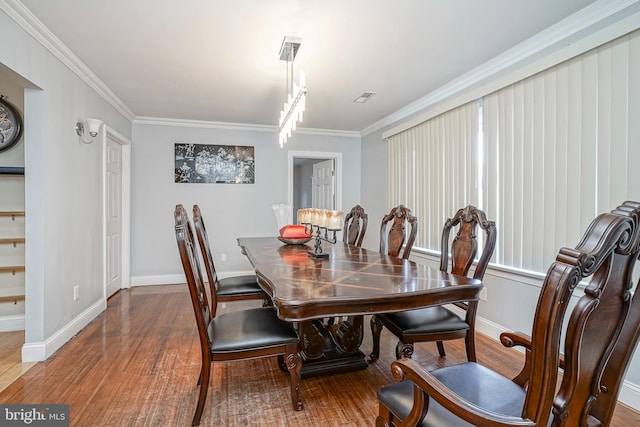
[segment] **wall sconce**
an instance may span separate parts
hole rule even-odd
[[[98,119],[89,118],[82,120],[78,121],[75,128],[77,135],[80,136],[82,141],[87,144],[92,143],[95,138],[98,134],[100,127],[103,123],[103,121]]]

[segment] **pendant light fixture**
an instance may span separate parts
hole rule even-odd
[[[280,59],[287,62],[286,77],[286,97],[284,105],[284,109],[280,112],[279,127],[279,136],[278,136],[280,147],[284,145],[291,136],[292,131],[296,130],[296,123],[302,120],[305,107],[305,99],[307,91],[305,83],[304,73],[300,71],[300,85],[293,83],[293,63],[298,50],[301,44],[301,39],[293,37],[285,36],[280,49]]]

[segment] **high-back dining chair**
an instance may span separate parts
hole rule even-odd
[[[370,357],[373,362],[379,358],[380,336],[384,326],[399,339],[396,349],[396,358],[406,357],[411,358],[415,342],[436,341],[440,356],[445,358],[444,340],[460,339],[464,337],[468,361],[476,361],[475,336],[475,324],[478,300],[454,303],[465,312],[463,317],[443,306],[436,306],[394,313],[374,315],[370,321],[373,339],[373,348]],[[441,244],[440,270],[450,272],[457,275],[467,276],[476,256],[478,248],[477,230],[478,226],[485,234],[481,255],[475,268],[473,277],[482,280],[495,247],[496,237],[496,229],[494,221],[488,221],[484,212],[471,205],[458,210],[452,218],[447,219],[443,228]],[[456,226],[457,234],[451,235]]]
[[[368,220],[368,216],[359,204],[352,208],[345,218],[343,230],[343,242],[360,247],[362,246],[362,242],[366,232]]]
[[[202,258],[207,276],[211,294],[215,291],[217,302],[226,302],[242,300],[259,299],[263,300],[263,305],[269,305],[269,298],[259,285],[256,274],[232,276],[221,279],[218,278],[216,271],[212,253],[211,252],[208,236],[199,206],[193,204],[193,219]],[[211,308],[213,316],[215,316],[217,304],[213,304]]]
[[[278,355],[279,361],[285,363],[291,379],[290,389],[291,399],[294,410],[300,410],[304,407],[299,395],[299,385],[301,373],[301,358],[297,333],[290,324],[278,318],[275,308],[271,306],[232,311],[216,316],[207,301],[206,291],[191,229],[191,223],[183,206],[179,204],[175,209],[174,214],[176,239],[194,310],[201,349],[202,364],[198,382],[200,388],[192,425],[199,425],[203,411],[209,385],[212,362],[259,358]],[[212,307],[216,304],[216,291],[215,286],[212,290]]]
[[[403,204],[391,209],[390,213],[383,217],[381,224],[380,235],[380,252],[395,257],[400,257],[404,259],[408,259],[417,233],[418,219],[412,215],[411,210],[406,208]],[[399,254],[402,250],[402,255]],[[409,230],[406,229],[410,226]]]
[[[520,333],[502,333],[501,342],[508,347],[523,346],[525,358],[523,369],[515,378],[509,379],[478,363],[468,362],[449,366],[428,372],[413,360],[405,358],[392,363],[392,373],[398,382],[382,388],[378,393],[379,411],[376,426],[419,426],[423,427],[448,426],[545,426],[560,427],[608,425],[615,405],[620,384],[638,340],[640,325],[638,289],[632,293],[634,268],[640,253],[640,202],[626,202],[610,213],[602,214],[594,219],[575,249],[562,248],[548,270],[539,296],[530,337]],[[579,283],[587,282],[582,296],[572,305],[571,295]],[[565,313],[571,305],[572,309],[564,330]],[[562,379],[558,388],[559,368],[563,368]],[[564,347],[559,346],[564,336]]]

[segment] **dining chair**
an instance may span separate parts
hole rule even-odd
[[[380,230],[380,252],[395,257],[400,257],[404,259],[408,259],[417,233],[418,219],[411,214],[411,210],[406,208],[403,204],[391,209],[390,213],[383,217]],[[411,230],[406,230],[408,224]],[[389,231],[387,233],[387,227],[389,227]],[[399,255],[402,250],[402,256]]]
[[[476,361],[475,336],[475,324],[478,300],[454,302],[465,314],[461,315],[443,306],[435,306],[393,313],[373,315],[370,321],[373,339],[373,347],[370,357],[373,362],[379,358],[381,332],[384,326],[399,339],[396,349],[396,358],[406,357],[411,358],[414,350],[414,342],[436,341],[440,357],[446,357],[443,341],[464,338],[468,361]],[[473,277],[482,280],[494,250],[496,241],[496,231],[495,222],[487,220],[485,213],[474,206],[470,205],[458,210],[452,218],[447,219],[443,228],[441,240],[440,270],[467,277],[478,251],[477,227],[484,232],[483,246],[480,257],[473,272]],[[451,232],[457,227],[457,232],[454,237]]]
[[[366,232],[367,227],[368,217],[363,208],[358,204],[352,208],[345,218],[343,230],[343,242],[360,247],[362,246],[362,242]]]
[[[633,271],[640,252],[640,202],[626,202],[610,213],[601,214],[594,219],[575,248],[562,248],[548,270],[540,292],[534,316],[531,337],[521,333],[503,333],[499,339],[507,347],[524,346],[524,363],[521,372],[511,379],[475,362],[466,362],[427,371],[412,359],[404,358],[391,364],[391,371],[398,382],[382,388],[378,393],[379,411],[375,426],[419,426],[423,427],[448,426],[593,426],[608,425],[624,374],[637,343],[640,326],[640,299],[637,288],[633,291]],[[581,292],[572,301],[572,295],[577,287]],[[569,319],[564,318],[570,306]],[[564,337],[564,346],[559,345]]]
[[[196,203],[193,207],[193,221],[195,228],[201,256],[204,264],[210,290],[210,295],[215,291],[218,302],[229,302],[242,300],[261,299],[264,305],[270,305],[270,299],[259,285],[255,274],[231,276],[221,279],[218,278],[213,258],[211,251],[207,232],[199,206]],[[214,316],[216,312],[216,306],[212,305],[211,309]]]
[[[294,410],[303,410],[303,403],[299,396],[299,385],[301,374],[301,360],[298,336],[292,325],[278,318],[275,308],[271,306],[246,309],[227,312],[216,316],[210,308],[216,306],[217,298],[215,287],[211,289],[212,305],[208,305],[205,287],[197,255],[189,218],[183,206],[179,203],[174,212],[176,238],[182,264],[186,278],[195,315],[200,344],[202,363],[198,383],[200,388],[192,425],[196,426],[200,424],[208,389],[212,362],[241,360],[277,356],[280,363],[285,363],[285,369],[290,373],[290,390],[291,400]]]

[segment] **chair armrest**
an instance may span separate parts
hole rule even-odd
[[[503,332],[500,336],[500,340],[504,347],[512,348],[519,346],[525,348],[525,360],[521,371],[511,380],[523,387],[527,387],[528,385],[531,366],[531,337],[521,332]]]
[[[500,340],[504,347],[512,348],[520,346],[525,348],[525,361],[522,371],[512,380],[523,387],[528,383],[528,376],[530,365],[531,337],[528,335],[521,332],[503,332],[500,336]],[[564,370],[564,356],[561,354],[559,361],[559,367]]]
[[[525,347],[526,350],[531,350],[531,340],[530,336],[525,334],[521,332],[503,332],[500,336],[500,340],[503,346],[511,348],[511,347],[520,346]]]
[[[403,359],[392,362],[391,368],[393,376],[397,381],[404,380],[411,380],[414,384],[414,395],[421,390],[425,398],[414,398],[414,406],[408,416],[401,422],[395,422],[400,427],[416,426],[416,420],[420,421],[422,413],[428,410],[430,397],[447,410],[462,419],[478,427],[511,426],[528,426],[533,427],[537,425],[531,420],[503,415],[483,409],[462,398],[448,388],[441,382],[412,359],[403,358]]]

